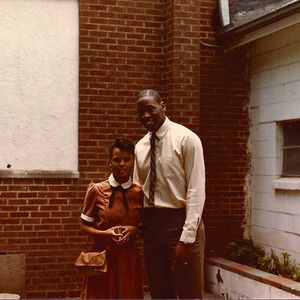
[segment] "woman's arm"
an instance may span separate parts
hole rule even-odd
[[[112,227],[106,230],[100,230],[93,227],[93,223],[90,223],[85,221],[81,219],[80,222],[80,229],[88,235],[99,238],[107,239],[111,239],[114,241],[118,241],[123,236],[122,233],[117,233],[116,229],[119,228],[121,228],[121,226],[118,226]]]

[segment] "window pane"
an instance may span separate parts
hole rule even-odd
[[[296,121],[294,122],[290,122],[283,125],[284,143],[285,146],[293,146],[300,145],[300,121]]]
[[[300,148],[292,148],[290,149],[284,149],[283,156],[283,171],[284,175],[300,175]]]

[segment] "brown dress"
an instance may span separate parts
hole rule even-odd
[[[143,285],[141,259],[139,250],[134,239],[130,240],[125,245],[119,245],[107,240],[100,239],[95,241],[93,250],[99,250],[108,249],[107,253],[108,273],[99,276],[85,277],[80,295],[80,299],[143,299]],[[139,226],[143,198],[141,188],[133,183],[125,192],[128,205],[128,210],[125,208],[123,195],[121,191],[115,192],[113,206],[108,209],[109,199],[112,192],[112,188],[108,180],[98,183],[91,183],[88,188],[85,199],[82,214],[87,217],[95,220],[96,228],[104,230],[114,226],[123,225]]]

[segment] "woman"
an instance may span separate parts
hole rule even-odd
[[[85,277],[83,283],[80,299],[143,299],[143,289],[141,259],[135,240],[138,230],[143,199],[141,188],[132,183],[131,174],[132,174],[134,157],[134,145],[131,141],[124,138],[117,138],[110,148],[110,158],[109,165],[112,172],[108,179],[100,183],[91,183],[88,187],[81,215],[81,229],[90,236],[94,238],[95,242],[92,250],[101,251],[107,248],[107,253],[108,273],[98,276]]]

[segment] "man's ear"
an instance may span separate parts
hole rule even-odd
[[[166,110],[166,106],[163,101],[160,103],[160,105],[162,108],[163,112],[167,111]]]

